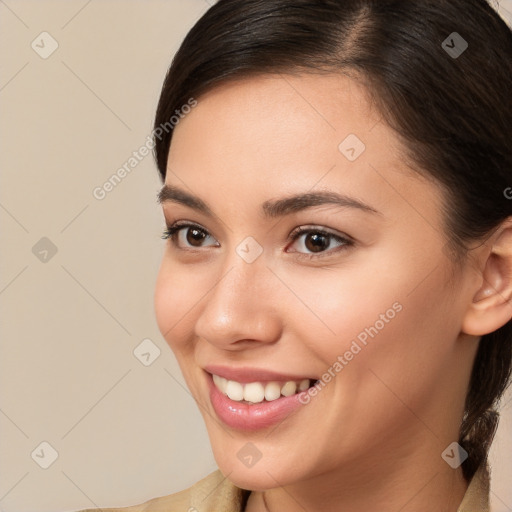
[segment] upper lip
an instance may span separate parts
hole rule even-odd
[[[280,381],[284,382],[289,381],[300,381],[306,379],[317,380],[307,376],[295,374],[285,374],[265,369],[249,367],[242,367],[236,368],[217,365],[209,365],[204,367],[204,370],[209,373],[231,380],[241,383],[260,382]]]

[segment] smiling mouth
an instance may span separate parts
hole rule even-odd
[[[251,405],[260,403],[273,401],[283,397],[288,397],[299,393],[305,391],[319,381],[311,379],[304,379],[297,381],[276,381],[262,382],[258,381],[245,383],[241,383],[236,381],[227,379],[218,375],[212,374],[214,385],[220,392],[231,400]]]

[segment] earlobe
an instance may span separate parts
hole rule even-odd
[[[495,331],[511,320],[512,316],[512,219],[507,219],[481,249],[483,256],[480,275],[481,279],[481,285],[476,291],[465,315],[462,327],[462,331],[467,334],[477,336],[482,336]]]

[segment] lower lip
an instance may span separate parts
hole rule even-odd
[[[275,425],[281,422],[291,413],[304,405],[299,401],[300,393],[287,397],[282,397],[273,401],[265,401],[261,403],[252,405],[232,400],[225,395],[214,385],[212,375],[207,373],[207,378],[209,386],[211,402],[216,413],[220,420],[228,426],[234,429],[249,431],[261,430]]]

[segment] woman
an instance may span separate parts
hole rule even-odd
[[[174,353],[204,418],[219,470],[186,491],[121,510],[130,511],[369,511],[488,511],[489,484],[487,455],[498,421],[497,404],[509,381],[512,356],[512,101],[512,32],[485,0],[220,0],[193,26],[176,55],[164,83],[155,121],[156,160],[164,185],[159,195],[167,225],[167,244],[154,294],[158,326]]]

